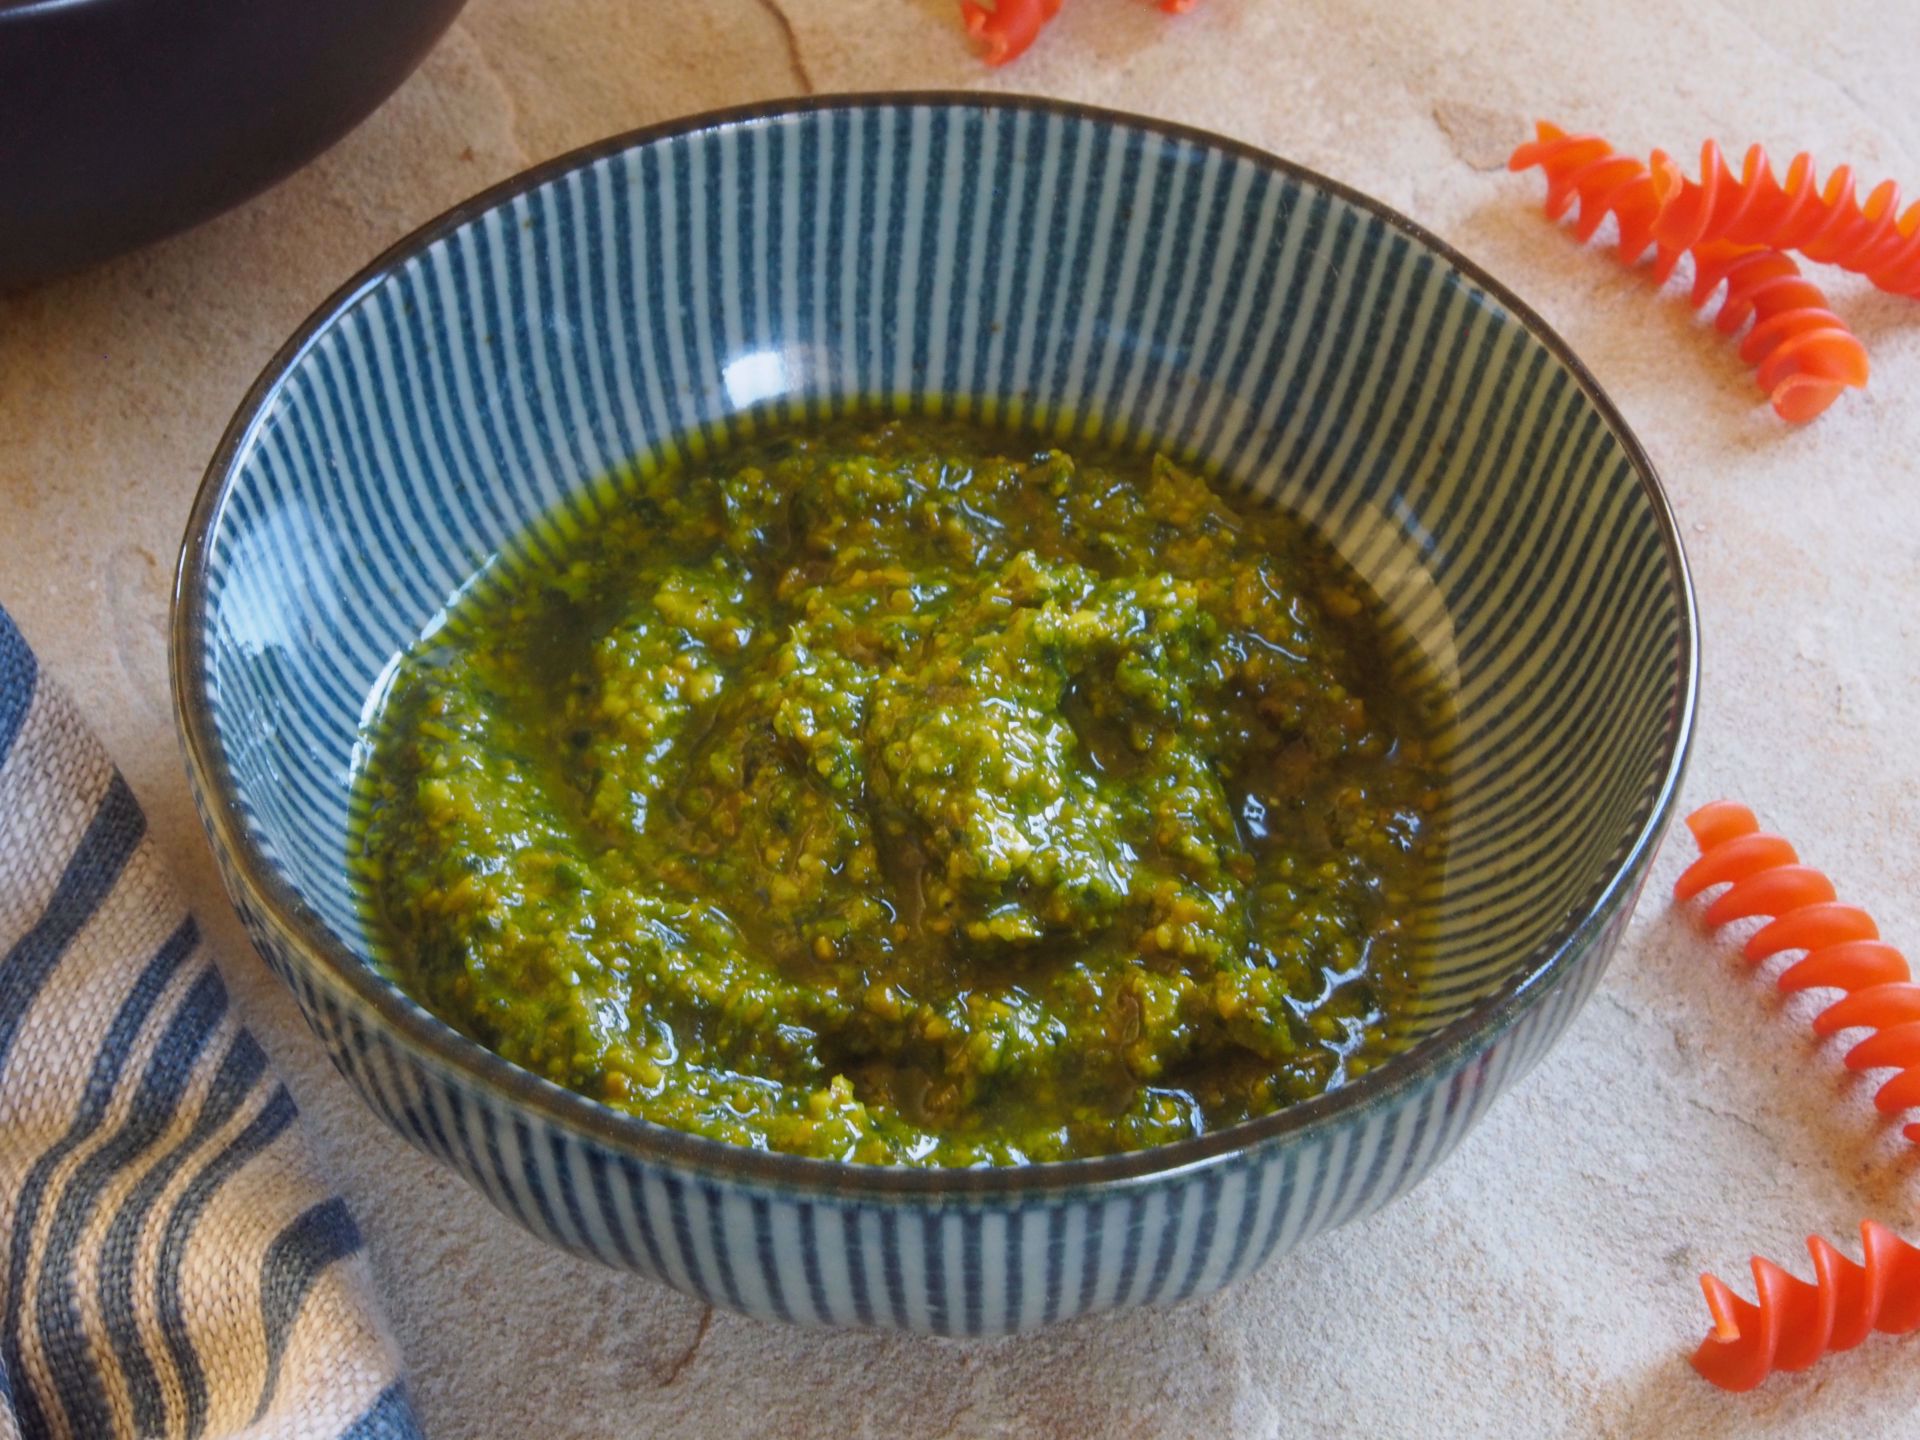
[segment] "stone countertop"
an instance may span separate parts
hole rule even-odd
[[[1806,1029],[1807,1002],[1786,1002],[1660,898],[1691,847],[1671,840],[1605,985],[1559,1046],[1417,1192],[1205,1303],[1083,1322],[1017,1341],[967,1344],[792,1331],[715,1313],[658,1285],[573,1261],[524,1236],[459,1181],[392,1137],[338,1079],[231,917],[190,804],[167,707],[163,632],[174,557],[191,497],[232,408],[288,332],[350,272],[424,219],[527,164],[606,134],[689,112],[810,90],[967,87],[1024,89],[1175,118],[1267,147],[1376,195],[1458,245],[1534,304],[1583,356],[1641,436],[1671,491],[1695,570],[1704,630],[1704,691],[1687,799],[1746,798],[1878,914],[1890,938],[1920,939],[1920,747],[1905,742],[1920,690],[1920,308],[1827,273],[1819,278],[1873,352],[1874,383],[1802,430],[1775,421],[1734,352],[1670,287],[1664,294],[1542,222],[1539,177],[1509,177],[1501,162],[1536,113],[1688,157],[1705,134],[1920,182],[1919,13],[1910,0],[1554,6],[1538,0],[1210,0],[1172,21],[1142,0],[1074,0],[1034,53],[998,73],[979,65],[944,0],[477,0],[417,75],[361,129],[292,181],[202,229],[88,274],[0,300],[0,602],[83,701],[143,802],[250,1018],[283,1067],[337,1180],[358,1211],[428,1431],[435,1437],[1162,1435],[1911,1435],[1920,1401],[1920,1341],[1883,1338],[1742,1398],[1710,1390],[1684,1364],[1706,1321],[1694,1275],[1709,1267],[1738,1282],[1753,1249],[1807,1270],[1801,1242],[1814,1230],[1849,1242],[1864,1215],[1919,1233],[1913,1151]]]

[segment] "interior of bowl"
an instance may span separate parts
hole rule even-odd
[[[1424,983],[1409,1037],[1433,1032],[1542,959],[1614,880],[1672,786],[1691,692],[1691,603],[1665,503],[1610,409],[1552,340],[1418,230],[1327,182],[1231,144],[1142,121],[1055,106],[923,98],[815,103],[632,137],[559,163],[434,225],[335,301],[265,378],[217,461],[187,558],[194,658],[181,682],[251,851],[353,955],[369,952],[348,862],[352,768],[372,701],[394,661],[485,563],[511,569],[517,537],[574,533],[620,502],[616,475],[631,459],[673,459],[759,421],[873,408],[979,415],[1003,423],[1166,450],[1304,515],[1345,553],[1398,633],[1404,670],[1426,689],[1449,774],[1445,879],[1415,901]]]

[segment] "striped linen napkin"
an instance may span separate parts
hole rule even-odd
[[[359,1234],[344,1204],[317,1185],[291,1100],[256,1042],[234,1017],[223,984],[156,855],[137,802],[64,693],[46,679],[10,618],[0,608],[0,1268],[0,1440],[221,1437],[261,1440],[418,1440],[419,1434],[372,1296]]]

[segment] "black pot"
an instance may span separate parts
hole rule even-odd
[[[0,288],[9,288],[100,260],[194,224],[254,194],[306,162],[364,118],[412,71],[459,11],[464,0],[0,0]]]

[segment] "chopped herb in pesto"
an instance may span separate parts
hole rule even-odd
[[[1288,517],[1229,501],[1169,460],[1068,452],[948,422],[866,421],[786,433],[649,478],[567,554],[456,610],[404,658],[373,734],[358,860],[381,957],[423,1004],[507,1058],[619,1109],[708,1137],[801,1154],[885,1164],[1016,1164],[1125,1151],[1189,1136],[1311,1097],[1379,1062],[1392,1016],[1410,999],[1404,901],[1437,865],[1435,773],[1350,576]]]

